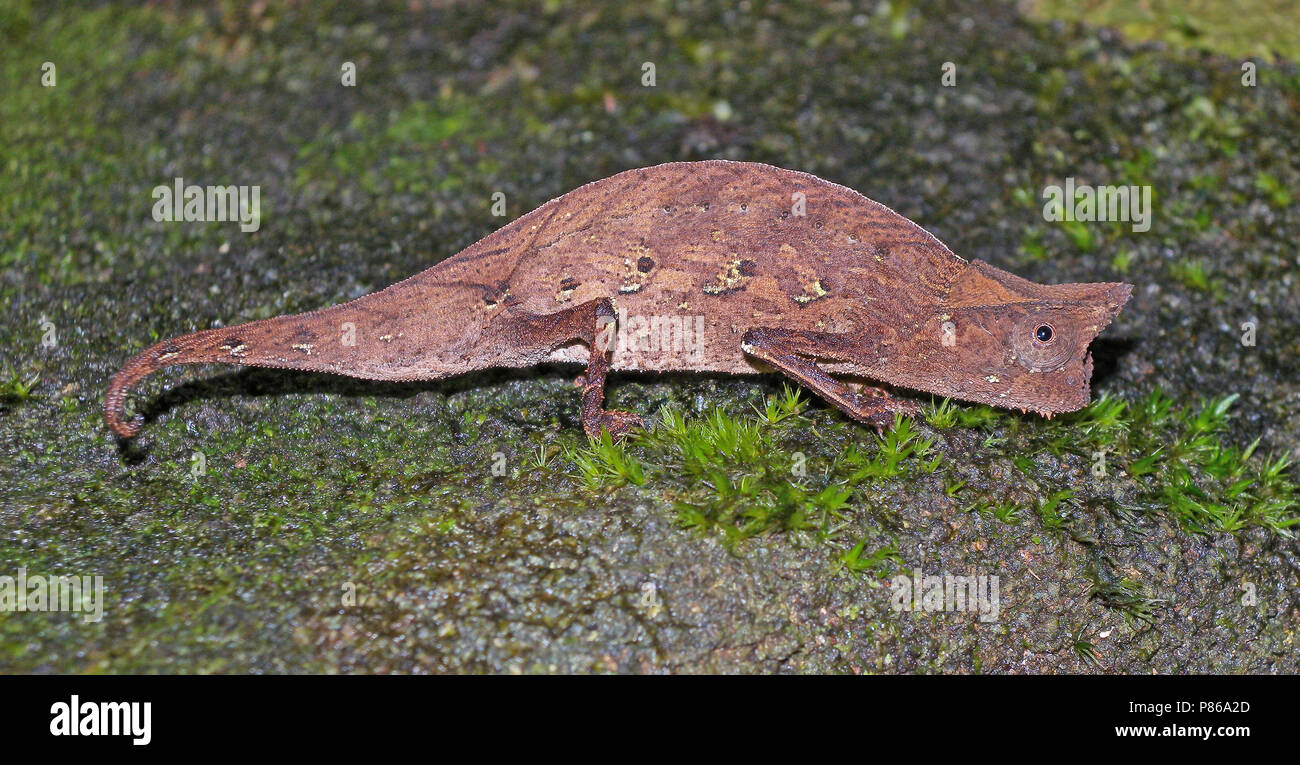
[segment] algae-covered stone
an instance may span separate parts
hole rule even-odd
[[[1257,85],[1244,87],[1239,61],[1024,18],[1005,5],[954,3],[736,7],[655,3],[546,5],[531,13],[491,4],[413,9],[331,4],[56,10],[35,6],[5,18],[0,73],[0,289],[7,319],[0,326],[0,574],[103,576],[103,619],[22,610],[0,614],[0,670],[28,672],[701,672],[1296,672],[1298,564],[1292,529],[1300,405],[1300,220],[1290,194],[1300,179],[1300,81],[1292,64],[1260,62]],[[1096,345],[1095,407],[1058,421],[928,401],[927,417],[879,437],[818,402],[785,397],[779,380],[691,376],[616,378],[612,403],[658,420],[656,429],[627,445],[585,443],[571,367],[484,374],[434,384],[388,384],[261,370],[173,367],[135,395],[149,421],[138,444],[118,445],[98,414],[107,377],[131,354],[165,336],[342,302],[417,272],[571,187],[632,167],[706,156],[761,161],[814,173],[862,191],[924,225],[966,258],[980,258],[1039,282],[1126,280],[1138,286],[1126,310]],[[1151,187],[1151,231],[1120,224],[1045,221],[1042,189],[1066,181]],[[154,221],[152,189],[180,177],[195,184],[260,186],[260,226]]]

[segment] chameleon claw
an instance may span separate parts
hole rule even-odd
[[[643,420],[636,413],[622,410],[604,410],[596,420],[584,422],[584,429],[589,438],[600,438],[602,430],[609,432],[612,440],[617,440],[629,435],[632,431],[644,428]]]

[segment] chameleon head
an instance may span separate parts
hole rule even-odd
[[[1088,345],[1115,318],[1129,298],[1133,286],[1122,283],[1039,285],[979,261],[973,261],[952,281],[940,317],[940,352],[936,355],[947,369],[959,371],[945,375],[940,394],[1002,407],[1035,411],[1045,415],[1076,410],[1089,404],[1092,360]]]

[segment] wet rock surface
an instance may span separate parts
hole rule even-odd
[[[294,9],[121,9],[16,13],[0,29],[6,43],[0,275],[4,392],[0,422],[0,573],[103,575],[106,613],[93,624],[72,613],[6,613],[0,620],[0,670],[30,672],[1297,672],[1298,545],[1258,507],[1289,492],[1295,467],[1266,468],[1300,456],[1300,307],[1297,205],[1300,81],[1292,63],[1261,64],[1257,87],[1242,87],[1240,61],[1121,39],[1105,30],[1025,20],[1009,7],[939,2],[913,6],[713,9],[703,4],[549,5],[531,15],[508,9],[312,4]],[[1041,282],[1128,281],[1137,286],[1129,306],[1095,346],[1094,394],[1127,406],[1054,421],[962,407],[963,421],[946,423],[935,408],[913,428],[930,449],[880,473],[865,468],[889,443],[815,400],[776,423],[753,411],[782,393],[779,379],[630,375],[615,379],[613,405],[646,414],[678,410],[696,427],[722,408],[708,443],[724,443],[729,420],[771,448],[718,452],[726,482],[754,476],[731,505],[693,472],[685,435],[635,442],[606,460],[582,439],[572,367],[483,374],[435,384],[384,384],[274,371],[178,367],[155,376],[134,397],[149,421],[137,444],[118,445],[98,413],[108,376],[131,354],[162,337],[332,304],[378,289],[453,254],[505,222],[491,214],[492,194],[503,192],[512,218],[578,185],[634,166],[712,157],[761,161],[810,172],[862,191],[923,225],[955,250]],[[1150,185],[1155,202],[1149,233],[1122,223],[1047,223],[1040,191],[1070,176],[1082,183]],[[179,176],[192,183],[260,185],[261,227],[153,221],[151,189]],[[896,610],[893,581],[915,573],[997,576],[999,612]],[[588,474],[582,457],[643,465],[639,480]],[[1244,524],[1186,505],[1234,507],[1251,496]],[[805,467],[792,500],[777,474],[799,458]],[[1168,413],[1141,414],[1157,389],[1171,401]],[[56,62],[58,85],[40,88],[40,62]],[[943,62],[956,63],[956,85],[941,85]],[[347,61],[356,63],[356,87],[339,82]],[[1221,417],[1195,418],[1235,393]],[[750,527],[749,505],[775,510]]]

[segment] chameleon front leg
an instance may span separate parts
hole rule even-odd
[[[614,343],[617,336],[617,316],[610,298],[603,298],[584,305],[593,305],[593,332],[588,341],[590,356],[582,394],[582,420],[585,433],[591,438],[599,437],[602,429],[607,430],[614,439],[620,438],[632,430],[643,427],[642,419],[635,413],[621,410],[608,410],[603,408],[606,380],[611,364]]]
[[[827,336],[811,337],[803,333],[777,329],[759,328],[747,331],[742,338],[742,349],[747,353],[771,365],[792,379],[816,392],[821,397],[855,419],[875,427],[878,432],[893,422],[895,414],[913,415],[921,409],[915,403],[885,396],[866,396],[852,390],[844,383],[830,376],[806,356],[835,356],[833,344]]]
[[[605,388],[617,334],[617,314],[610,298],[600,298],[550,314],[530,314],[513,318],[507,332],[512,342],[527,348],[539,348],[548,352],[574,340],[580,340],[589,346],[590,356],[583,384],[581,417],[584,431],[591,438],[599,437],[603,427],[614,439],[642,426],[641,418],[633,412],[603,409]]]

